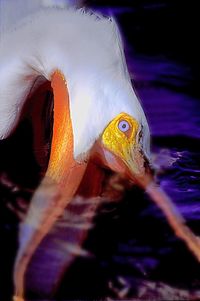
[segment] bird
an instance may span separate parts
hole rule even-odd
[[[184,220],[168,196],[159,188],[155,182],[152,170],[150,147],[150,131],[146,117],[139,99],[132,85],[126,62],[121,34],[115,19],[86,9],[66,5],[57,5],[55,1],[43,1],[43,5],[32,1],[14,1],[11,7],[1,0],[1,5],[8,14],[23,3],[23,13],[10,21],[1,21],[0,66],[0,80],[1,84],[0,95],[0,139],[6,139],[15,129],[20,119],[24,106],[33,96],[41,102],[47,88],[52,90],[53,96],[53,125],[49,160],[47,170],[40,184],[33,195],[25,220],[20,224],[19,241],[19,246],[14,269],[14,301],[21,301],[25,299],[24,282],[24,276],[32,256],[37,248],[71,200],[86,176],[88,194],[95,195],[99,193],[102,182],[101,178],[102,166],[119,174],[143,188],[162,210],[177,235],[185,241],[189,248],[200,262],[200,247],[199,238],[194,235],[185,224]]]

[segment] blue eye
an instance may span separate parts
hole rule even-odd
[[[130,128],[130,127],[129,123],[125,120],[121,120],[118,124],[118,126],[119,130],[123,132],[127,132]]]

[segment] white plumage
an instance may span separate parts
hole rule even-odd
[[[74,154],[75,158],[81,154],[87,152],[109,122],[117,115],[122,112],[126,112],[136,119],[144,128],[144,151],[148,154],[149,146],[149,132],[147,122],[140,104],[132,88],[124,57],[123,49],[118,28],[113,18],[106,18],[80,9],[68,8],[62,9],[54,7],[49,8],[38,7],[34,6],[28,9],[29,15],[6,26],[7,30],[3,30],[1,34],[0,55],[0,81],[1,85],[0,94],[0,139],[7,137],[17,123],[22,106],[37,76],[42,75],[49,80],[53,72],[58,69],[63,73],[66,79],[70,98],[70,105],[74,136]]]

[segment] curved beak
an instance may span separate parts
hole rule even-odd
[[[144,189],[153,181],[153,176],[154,172],[149,161],[142,150],[141,146],[136,146],[127,150],[124,150],[124,154],[123,158],[113,153],[109,150],[99,141],[95,145],[93,149],[93,154],[95,157],[95,159],[115,172],[123,174],[131,181],[138,185]]]
[[[200,263],[200,238],[196,236],[187,226],[184,219],[176,207],[171,200],[165,193],[162,189],[157,186],[154,180],[152,169],[150,163],[139,146],[135,146],[135,147],[124,152],[123,159],[106,149],[102,143],[97,143],[94,149],[94,153],[98,155],[99,161],[116,172],[124,174],[127,178],[135,183],[145,190],[152,200],[161,210],[164,214],[168,222],[174,231],[176,235],[180,238],[185,242],[187,246],[197,259]]]
[[[126,166],[125,174],[127,175],[129,179],[140,186],[145,189],[153,180],[153,170],[151,166],[150,161],[148,160],[140,146],[136,146],[129,151],[124,162]]]

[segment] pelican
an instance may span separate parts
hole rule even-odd
[[[125,59],[121,37],[117,24],[113,18],[107,18],[93,12],[66,6],[42,5],[37,1],[13,1],[11,7],[13,12],[17,8],[16,4],[23,4],[23,12],[20,17],[16,15],[1,22],[0,67],[0,138],[5,139],[12,133],[19,121],[24,104],[35,94],[35,98],[41,99],[47,83],[52,87],[54,101],[53,120],[53,130],[50,155],[47,171],[43,179],[34,194],[26,217],[21,225],[19,237],[19,248],[14,269],[15,301],[24,300],[24,276],[31,258],[38,246],[75,194],[88,168],[89,162],[93,162],[89,178],[91,187],[101,185],[100,177],[96,177],[102,166],[122,175],[144,189],[163,211],[176,234],[185,241],[189,248],[200,262],[200,246],[199,239],[187,227],[184,220],[170,200],[155,183],[151,170],[150,155],[150,134],[148,124],[140,102],[132,86]],[[9,12],[11,2],[2,0],[0,5]]]

